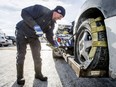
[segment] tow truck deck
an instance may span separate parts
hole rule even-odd
[[[79,64],[74,60],[74,56],[68,55],[70,54],[63,53],[63,57],[65,60],[71,67],[75,72],[78,77],[108,77],[108,71],[104,70],[95,69],[93,70],[87,69],[85,70],[81,68],[83,67],[79,65],[81,64]]]
[[[55,58],[59,57],[63,57],[65,60],[72,68],[75,72],[78,77],[109,77],[108,61],[108,57],[106,56],[100,56],[103,55],[107,55],[103,53],[107,50],[107,44],[105,40],[106,40],[103,36],[98,36],[99,32],[105,32],[105,28],[102,23],[102,19],[103,18],[99,17],[95,19],[92,18],[84,22],[90,23],[89,24],[92,29],[91,30],[91,34],[89,31],[85,30],[85,31],[81,33],[83,35],[77,36],[78,44],[75,44],[79,46],[75,47],[74,44],[75,46],[73,39],[75,38],[72,38],[76,35],[80,35],[76,33],[74,34],[72,34],[71,26],[69,25],[60,25],[59,24],[58,29],[55,35],[55,40],[59,47],[55,51],[53,46],[53,57]],[[75,56],[74,52],[76,48],[76,51],[78,48],[79,52],[76,52],[78,56]],[[98,38],[102,38],[103,37],[103,39],[101,40]],[[89,47],[86,47],[86,43],[87,45]],[[85,27],[83,30],[86,29]],[[95,54],[98,53],[99,51],[99,54]],[[100,54],[101,53],[103,54]],[[94,57],[95,56],[97,57]],[[80,57],[82,58],[79,58]]]

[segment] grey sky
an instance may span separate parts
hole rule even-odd
[[[16,23],[21,20],[21,18],[20,13],[22,8],[32,5],[37,4],[41,4],[51,9],[53,9],[58,5],[59,5],[63,6],[66,10],[66,15],[60,22],[64,23],[73,22],[71,21],[75,20],[76,17],[78,13],[79,9],[85,0],[1,0],[0,7],[0,29],[1,29],[8,35],[14,35],[15,27]]]

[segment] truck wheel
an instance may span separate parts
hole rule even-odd
[[[13,41],[13,45],[17,46],[16,45],[16,43],[17,42]]]
[[[60,49],[56,49],[52,50],[53,59],[54,58],[63,58],[62,54],[67,52],[63,49],[65,48],[58,48]],[[60,51],[59,52],[59,50],[60,50]]]
[[[75,53],[74,51],[75,57],[75,61],[79,63],[82,69],[108,69],[108,53],[107,42],[106,31],[104,26],[104,22],[101,17],[99,17],[95,19],[93,18],[88,19],[83,22],[82,23],[79,27],[77,31],[75,45]]]
[[[53,59],[54,58],[58,58],[62,57],[61,53],[57,50],[52,50]]]

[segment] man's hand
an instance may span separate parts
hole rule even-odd
[[[49,44],[45,44],[48,46],[53,49],[57,49],[58,47],[58,45],[54,44],[56,45]]]
[[[42,31],[40,26],[39,25],[35,25],[34,28],[34,29],[36,33],[36,36],[37,34],[40,38],[43,34],[43,31]]]
[[[56,41],[54,39],[54,45],[52,45],[56,48],[58,48],[59,47]]]
[[[54,48],[58,48],[58,44],[56,44],[52,46],[56,47]]]
[[[52,49],[55,49],[55,47],[51,44],[45,44]]]

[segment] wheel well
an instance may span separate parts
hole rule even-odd
[[[96,18],[100,16],[101,17],[104,19],[104,16],[101,11],[97,8],[91,8],[87,10],[83,13],[81,15],[79,18],[77,23],[78,23],[76,27],[77,30],[79,26],[83,21],[84,21],[89,18]]]

